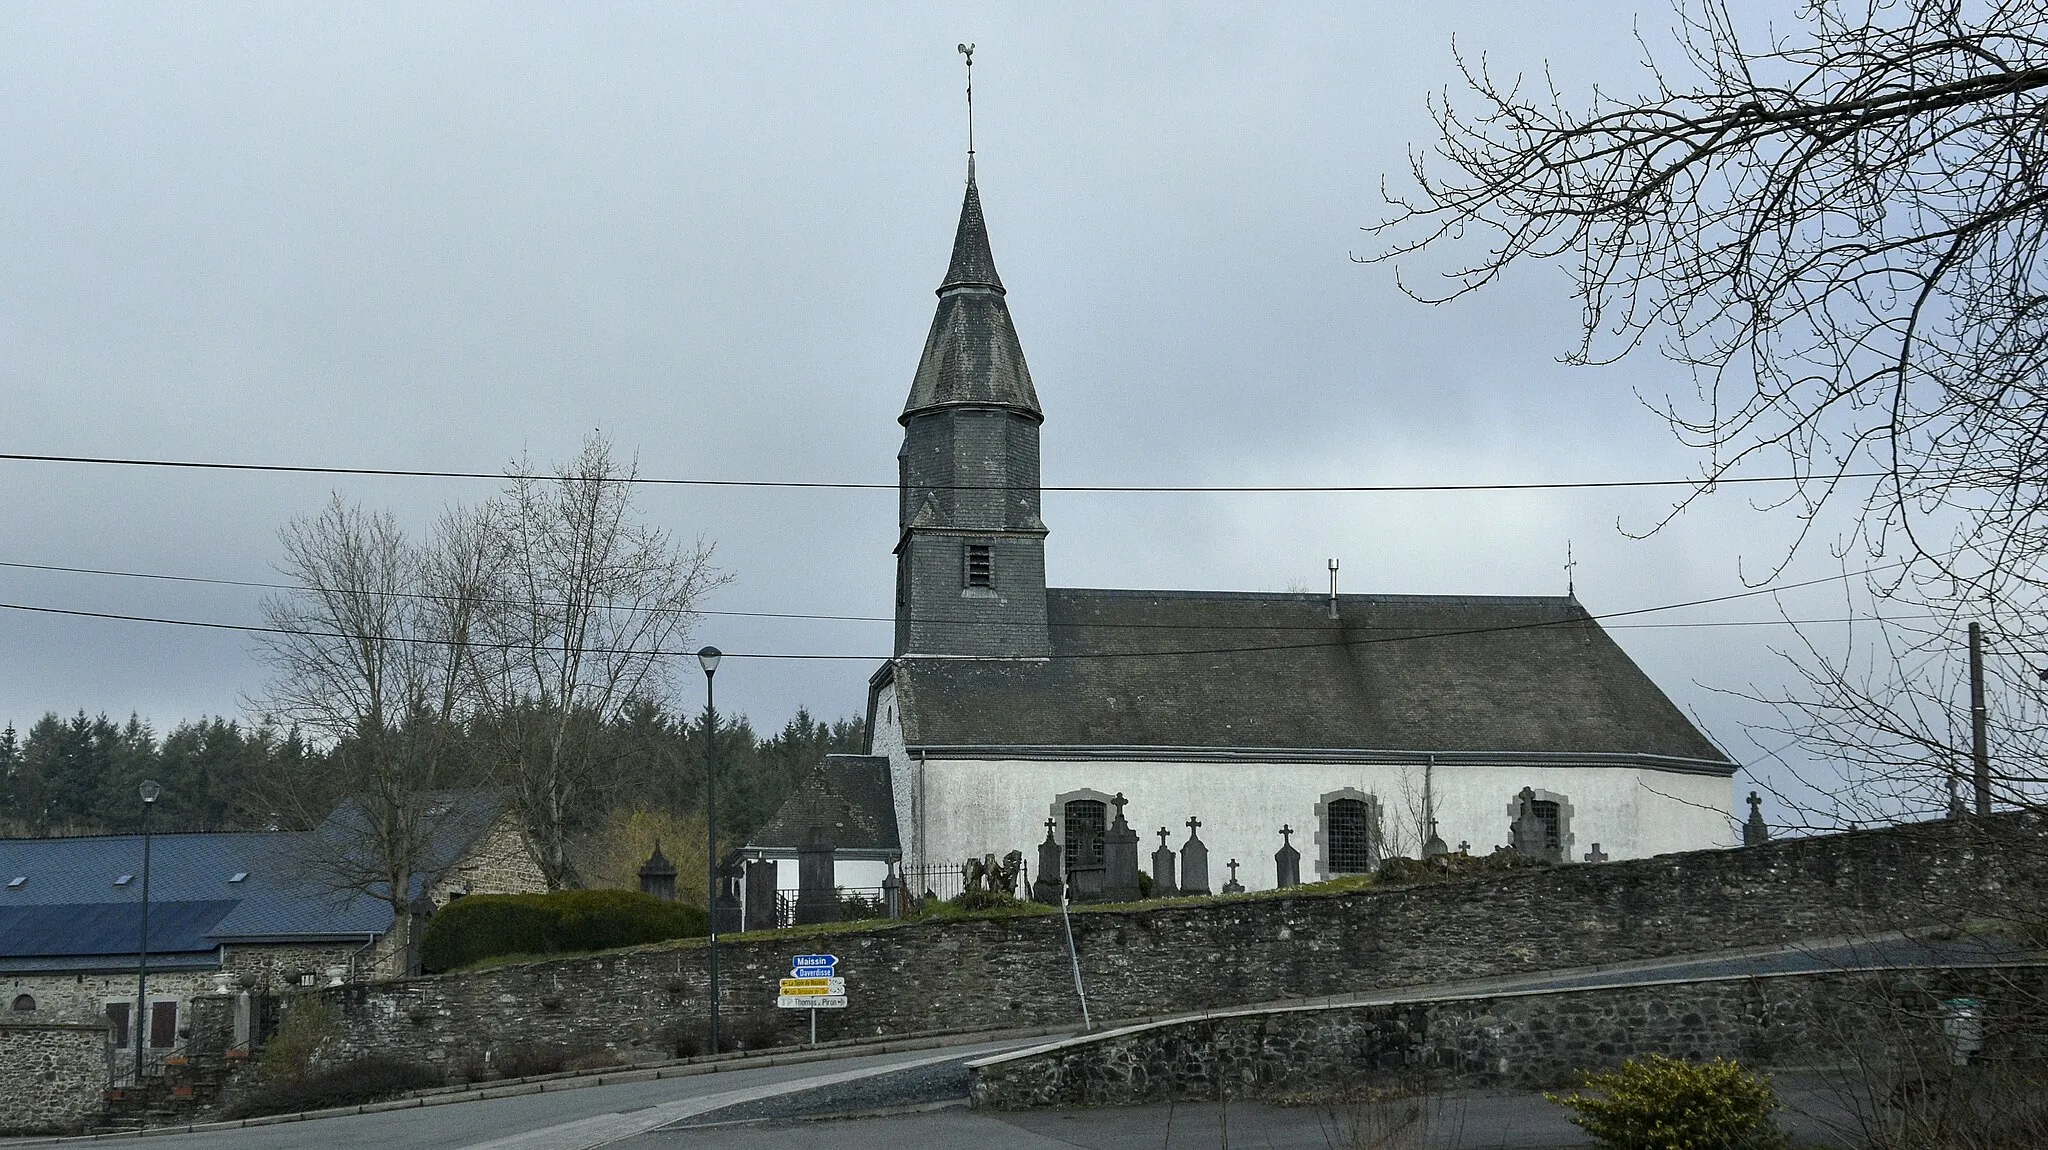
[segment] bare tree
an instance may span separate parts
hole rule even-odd
[[[557,888],[580,884],[572,843],[588,798],[602,785],[607,756],[603,731],[637,702],[666,702],[673,693],[672,662],[685,653],[700,597],[728,579],[712,566],[712,547],[703,541],[678,547],[668,533],[639,522],[634,509],[635,464],[618,462],[607,439],[593,433],[578,456],[551,476],[538,476],[528,465],[516,469],[488,519],[496,574],[486,626],[488,640],[478,645],[482,705],[496,766],[515,797],[544,875]]]
[[[2048,544],[2048,442],[2040,431],[2048,412],[2048,119],[2048,10],[2038,0],[1967,5],[1957,0],[1818,0],[1798,7],[1798,32],[1749,43],[1719,0],[1679,8],[1676,60],[1645,59],[1649,94],[1619,99],[1596,88],[1582,111],[1568,107],[1553,85],[1537,92],[1460,61],[1478,111],[1433,101],[1440,142],[1411,163],[1419,194],[1391,197],[1397,210],[1376,228],[1390,246],[1367,258],[1392,261],[1434,247],[1457,251],[1443,291],[1412,290],[1420,299],[1445,300],[1490,284],[1517,262],[1557,258],[1570,264],[1584,311],[1574,362],[1610,361],[1657,337],[1667,355],[1697,370],[1699,393],[1687,402],[1651,399],[1688,441],[1708,452],[1700,489],[1757,461],[1781,462],[1802,477],[1796,498],[1809,516],[1847,491],[1858,492],[1867,542],[1882,549],[1896,532],[1943,574],[1985,590],[2015,579],[2037,587],[2037,558]]]
[[[1801,517],[1801,540],[1834,507],[1852,524],[1829,545],[1891,559],[1866,589],[1883,602],[1908,603],[1934,617],[1923,631],[1893,636],[1875,679],[1852,672],[1841,655],[1794,648],[1813,706],[1788,724],[1839,750],[1916,751],[1938,787],[1954,749],[1941,720],[1965,619],[1986,619],[2016,708],[2038,711],[2040,683],[2024,672],[2048,659],[2043,597],[2048,588],[2048,164],[2048,7],[2039,0],[1809,0],[1788,32],[1745,35],[1721,0],[1682,0],[1666,59],[1645,46],[1643,94],[1618,97],[1596,87],[1583,104],[1569,106],[1555,84],[1505,80],[1461,58],[1470,103],[1432,102],[1440,140],[1411,161],[1417,192],[1389,195],[1395,211],[1373,229],[1387,245],[1366,259],[1399,262],[1443,253],[1453,260],[1438,291],[1403,282],[1417,298],[1441,302],[1488,286],[1519,262],[1556,261],[1570,268],[1584,313],[1570,362],[1610,362],[1652,343],[1694,373],[1694,395],[1644,397],[1704,459],[1699,483],[1673,514],[1720,482],[1768,470],[1798,477],[1782,504]]]
[[[474,512],[449,511],[424,547],[410,541],[389,512],[368,512],[335,496],[320,513],[292,520],[280,533],[285,555],[281,568],[297,589],[265,599],[263,610],[272,632],[261,637],[261,653],[274,675],[259,708],[305,732],[324,753],[316,770],[293,770],[271,780],[269,799],[282,817],[299,825],[328,827],[309,839],[298,861],[336,889],[374,891],[402,919],[416,878],[433,861],[437,837],[451,808],[438,794],[460,780],[461,726],[474,693],[468,648],[479,617],[486,565],[479,520]]]

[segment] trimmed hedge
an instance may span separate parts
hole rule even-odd
[[[572,890],[544,894],[476,895],[452,901],[430,920],[422,940],[422,966],[429,972],[447,971],[500,955],[582,952],[709,934],[708,915],[703,909],[660,899],[640,892],[616,890]]]

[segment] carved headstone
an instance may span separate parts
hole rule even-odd
[[[1423,857],[1427,859],[1441,856],[1449,853],[1449,848],[1439,834],[1436,820],[1432,818],[1428,821],[1429,829],[1429,835],[1423,846]]]
[[[1590,863],[1601,863],[1609,860],[1609,856],[1601,849],[1600,844],[1596,842],[1592,846],[1592,850],[1584,856],[1585,860]]]
[[[1103,835],[1087,830],[1076,844],[1074,864],[1068,876],[1071,900],[1077,902],[1094,902],[1103,900],[1106,883],[1105,850]]]
[[[1062,848],[1054,836],[1055,820],[1049,817],[1045,822],[1047,833],[1045,841],[1039,845],[1037,875],[1032,884],[1031,895],[1033,901],[1049,905],[1060,904],[1063,883],[1062,860]]]
[[[1227,864],[1229,872],[1229,877],[1222,888],[1222,893],[1227,894],[1243,893],[1245,889],[1236,877],[1239,864],[1236,859],[1231,859]]]
[[[1106,901],[1117,902],[1136,901],[1141,895],[1139,884],[1138,836],[1125,819],[1124,811],[1127,801],[1120,792],[1112,799],[1116,814],[1104,837],[1104,884],[1102,896]]]
[[[1769,841],[1769,831],[1761,813],[1761,800],[1757,792],[1751,791],[1747,799],[1750,809],[1743,831],[1743,843],[1745,847],[1763,845]]]
[[[676,897],[676,882],[677,868],[664,856],[658,839],[652,853],[639,870],[640,891],[667,901],[673,901]]]
[[[1510,849],[1519,854],[1552,862],[1560,861],[1557,849],[1550,845],[1544,821],[1535,808],[1536,799],[1532,788],[1526,787],[1516,797],[1516,813],[1510,825]]]
[[[1170,833],[1166,827],[1161,827],[1157,833],[1160,839],[1160,846],[1152,853],[1152,898],[1176,897],[1179,892],[1175,882],[1176,853],[1168,844]]]
[[[737,858],[729,858],[718,871],[714,906],[717,928],[720,933],[738,933],[742,928],[742,905],[739,897],[738,886],[740,880],[741,864]]]
[[[836,889],[833,844],[826,829],[820,826],[809,828],[805,843],[798,850],[798,897],[793,917],[797,926],[840,921],[840,910]]]
[[[897,869],[897,863],[893,860],[888,863],[887,873],[882,886],[883,911],[886,918],[899,919],[905,917],[906,911],[905,884]]]
[[[755,859],[745,862],[743,872],[744,900],[743,929],[750,931],[776,929],[779,925],[777,911],[778,879],[778,865],[774,860]]]
[[[1186,824],[1190,830],[1189,838],[1180,850],[1180,892],[1189,895],[1205,895],[1210,894],[1207,847],[1198,837],[1199,819],[1191,815]]]
[[[1276,875],[1276,886],[1283,889],[1300,885],[1300,852],[1291,846],[1291,835],[1294,831],[1291,825],[1283,825],[1279,832],[1283,838],[1283,846],[1275,853]]]

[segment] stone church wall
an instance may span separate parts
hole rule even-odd
[[[1931,927],[1995,915],[2037,916],[2048,881],[2048,819],[2011,814],[1988,821],[1939,822],[1624,862],[1557,867],[1452,883],[1192,905],[1076,911],[1072,921],[1091,1006],[1098,1020],[1156,1016],[1203,1009],[1603,964],[1705,951]],[[521,1047],[614,1048],[631,1057],[650,1059],[699,1048],[706,1023],[705,948],[697,943],[517,965],[484,972],[325,990],[343,1022],[322,1057],[337,1062],[374,1051],[447,1066],[479,1065]],[[794,954],[824,950],[838,955],[852,1005],[820,1014],[820,1038],[1078,1022],[1059,915],[1031,915],[987,920],[909,923],[860,932],[808,936],[795,931],[730,940],[721,948],[721,981],[726,1041],[752,1047],[798,1040],[804,1017],[773,1008],[775,986]]]
[[[901,811],[911,865],[942,865],[1019,848],[1033,861],[1056,796],[1084,790],[1127,795],[1127,817],[1148,856],[1163,825],[1176,849],[1186,841],[1186,819],[1198,815],[1209,851],[1212,885],[1221,888],[1231,858],[1240,861],[1239,880],[1250,890],[1273,889],[1281,826],[1290,826],[1305,878],[1318,875],[1318,808],[1326,795],[1350,789],[1374,797],[1381,811],[1381,852],[1419,857],[1424,764],[1307,761],[911,759],[900,748],[900,736],[885,726],[879,728],[874,752],[891,756]],[[1563,798],[1569,811],[1567,862],[1582,862],[1596,845],[1613,860],[1736,844],[1739,838],[1727,814],[1733,795],[1728,777],[1623,765],[1462,762],[1436,766],[1432,786],[1441,835],[1453,850],[1464,840],[1481,855],[1508,842],[1514,796],[1525,786]]]

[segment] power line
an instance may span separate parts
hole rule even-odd
[[[1072,484],[1036,485],[1036,491],[1056,493],[1277,494],[1351,493],[1364,494],[1587,490],[1796,483],[1815,478],[1804,474],[1739,477],[1527,482],[1409,484]],[[578,478],[539,474],[522,476],[500,472],[244,463],[13,453],[0,453],[0,461],[261,473],[504,481],[513,478],[571,482]],[[645,485],[815,490],[898,491],[898,483],[653,477],[632,477],[632,482]],[[1021,485],[917,484],[919,491],[1015,491]],[[1829,480],[1884,478],[1888,471],[1827,474]]]
[[[297,592],[346,593],[345,589],[312,587],[296,584],[0,560],[0,568]],[[1326,631],[1327,622],[1296,624],[1208,624],[1103,622],[1081,621],[1048,621],[1048,627],[1095,630],[1248,630],[1265,632],[1286,631]],[[693,609],[687,613],[710,616],[840,622],[895,623],[893,617],[787,612]],[[1832,575],[1815,580],[1738,593],[1734,598],[1791,590],[1863,575],[1886,569],[1883,565],[1852,573]],[[1758,626],[1780,624],[1779,620],[1621,625],[1627,627]],[[979,626],[1010,626],[984,619],[919,616],[916,622]],[[458,597],[418,592],[378,592],[383,597],[447,602]],[[597,610],[633,612],[673,612],[671,608],[599,604]],[[522,600],[486,599],[479,602],[500,605],[528,605]],[[1319,594],[1304,592],[1304,601],[1319,606],[1327,600]],[[1624,612],[1592,616],[1604,620],[1641,612]],[[1703,605],[1725,600],[1711,598],[1677,606]],[[1822,623],[1855,621],[1828,619],[1790,622]],[[1678,608],[1674,606],[1640,609],[1648,613]],[[561,603],[545,603],[541,606],[560,607]]]
[[[1271,652],[1420,641],[1578,625],[1713,604],[1803,588],[1901,567],[1902,560],[1852,572],[1701,599],[1593,615],[1587,614],[1551,620],[1361,638],[1345,638],[1307,642],[1169,650],[1073,652],[1051,656],[1052,661],[1125,658],[1158,658]],[[360,641],[364,637],[326,631],[247,624],[236,624],[0,602],[0,609],[41,614],[148,623],[202,629]],[[889,657],[875,654],[852,655],[774,652],[724,652],[734,658],[883,661]],[[452,641],[416,636],[368,636],[373,641],[452,646]],[[663,656],[688,655],[687,651],[640,651],[593,648],[591,654],[647,654]],[[485,649],[536,649],[547,644],[474,644]],[[1708,621],[1694,626],[1718,625]]]

